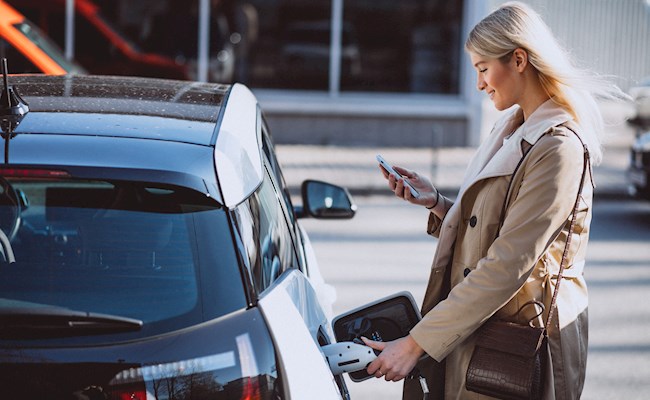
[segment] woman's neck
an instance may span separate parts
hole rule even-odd
[[[536,72],[531,71],[532,68],[528,70],[524,79],[525,85],[523,92],[525,94],[518,103],[523,112],[524,120],[527,120],[530,115],[540,106],[551,98],[546,91],[545,91],[540,82]]]

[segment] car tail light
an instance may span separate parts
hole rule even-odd
[[[111,394],[111,400],[147,400],[147,393],[144,381],[140,383],[126,385],[122,387],[114,389]]]
[[[244,382],[241,400],[261,400],[262,398],[261,394],[259,378],[255,377],[246,377]]]
[[[260,374],[250,334],[246,333],[235,337],[236,350],[195,358],[164,363],[131,367],[118,372],[109,382],[106,388],[109,400],[130,400],[165,399],[201,397],[209,393],[217,398],[235,398],[243,400],[263,400],[273,398],[276,388],[275,379],[267,374]]]
[[[0,168],[0,176],[6,177],[23,178],[61,178],[70,177],[69,173],[65,171],[59,170],[42,169],[24,168]]]
[[[242,393],[241,400],[261,400],[261,394],[259,378],[256,376],[259,374],[257,365],[251,340],[249,334],[245,334],[236,337],[236,341],[243,378]]]

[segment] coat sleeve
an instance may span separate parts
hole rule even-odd
[[[433,213],[431,212],[430,211],[429,215],[427,227],[427,233],[432,236],[436,238],[438,238],[439,237],[442,224],[442,219],[441,219]]]
[[[486,256],[479,260],[475,270],[452,289],[447,298],[427,313],[420,322],[409,332],[415,341],[433,358],[440,361],[469,336],[487,319],[507,303],[525,283],[536,263],[567,222],[574,205],[582,172],[583,158],[583,149],[575,136],[555,135],[544,135],[533,148],[522,168],[524,175],[516,198],[509,205],[499,237],[489,246]]]

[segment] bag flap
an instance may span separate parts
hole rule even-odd
[[[545,336],[545,329],[503,321],[487,321],[477,332],[478,336],[476,346],[492,349],[502,352],[522,356],[531,357],[537,352],[544,342]]]

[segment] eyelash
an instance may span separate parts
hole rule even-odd
[[[483,73],[487,71],[487,69],[482,69],[484,70],[479,70],[480,73]]]

